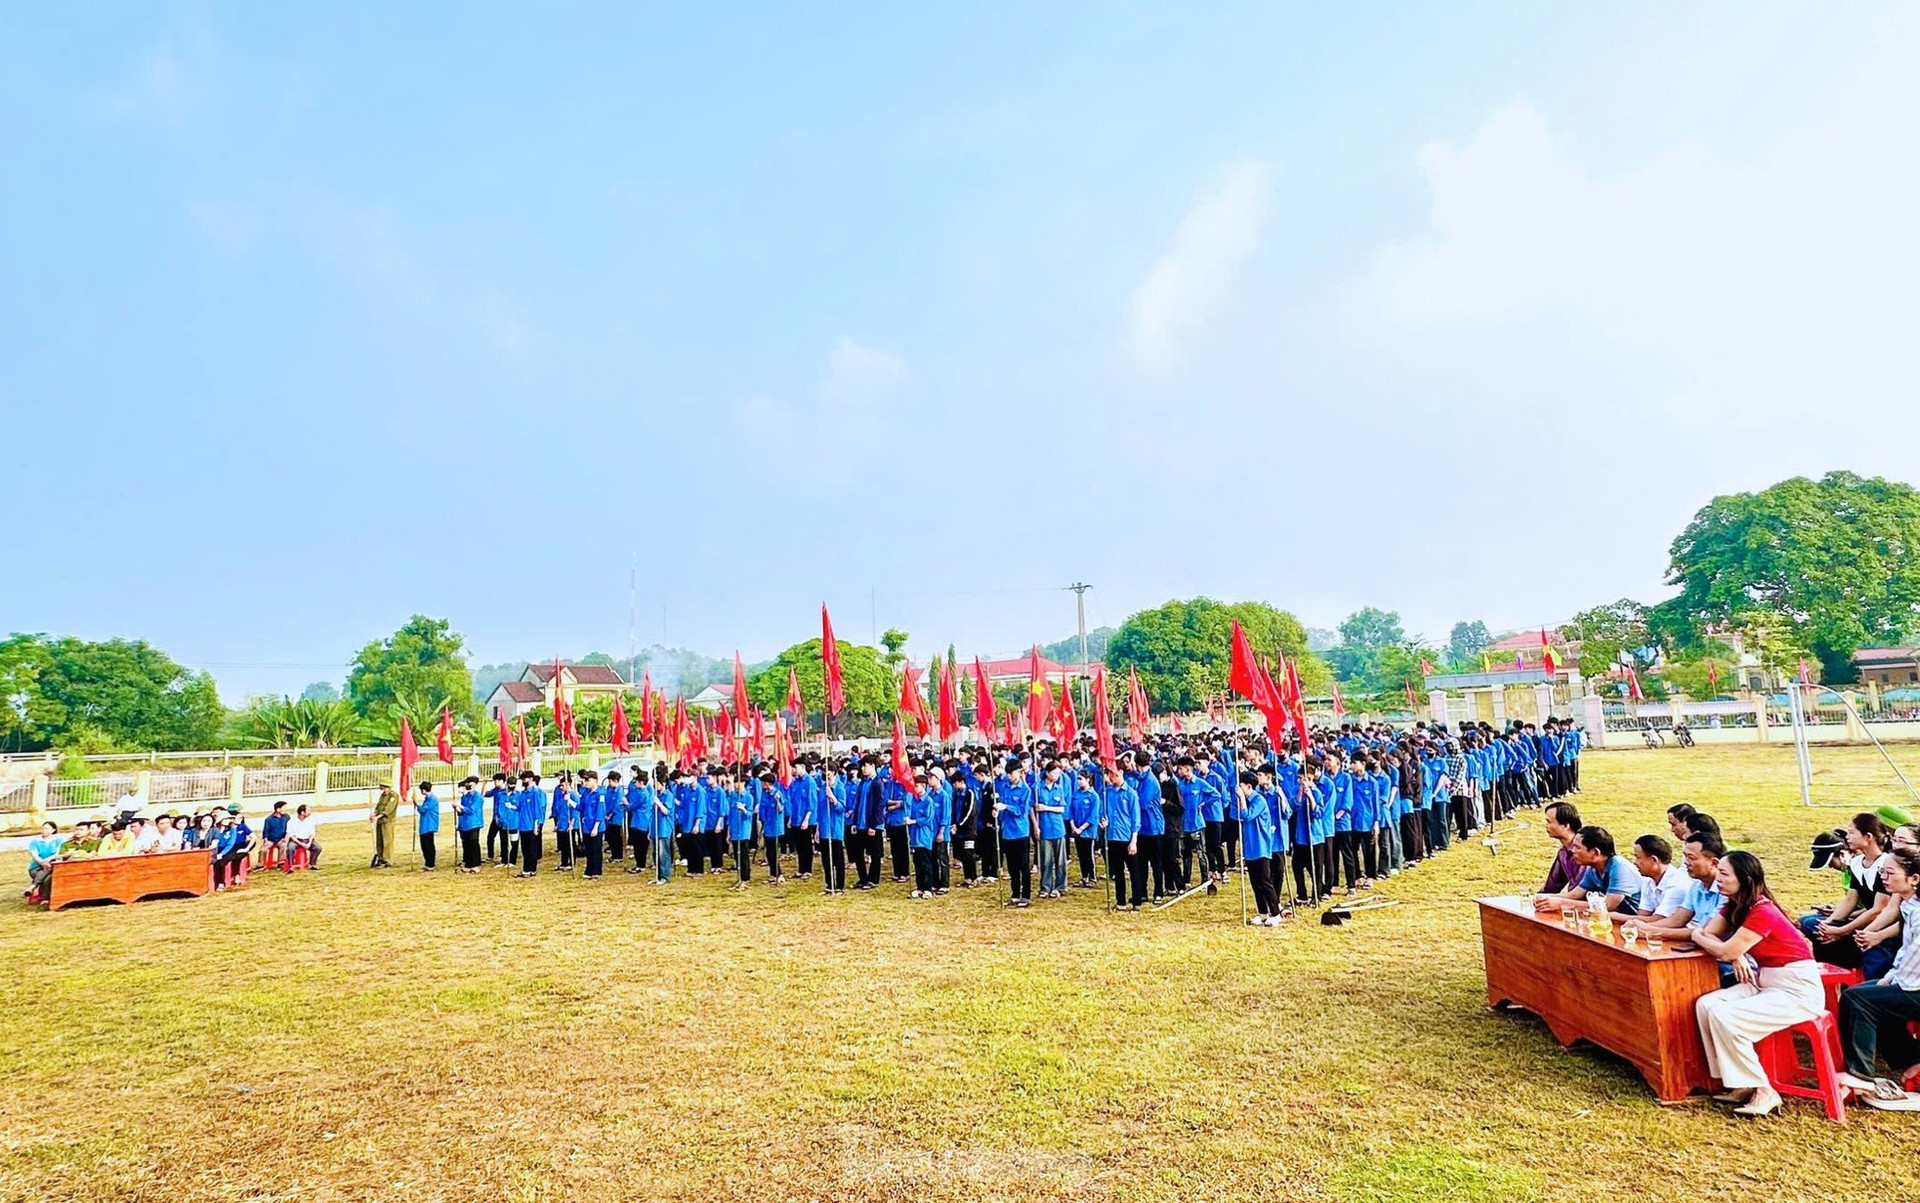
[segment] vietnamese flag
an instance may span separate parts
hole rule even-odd
[[[1544,669],[1550,676],[1558,671],[1558,658],[1552,649],[1548,634],[1543,627],[1540,632],[1540,637],[1542,652],[1541,658]]]
[[[1304,755],[1310,745],[1309,726],[1307,721],[1303,691],[1297,673],[1297,661],[1289,661],[1286,666],[1286,690],[1290,703],[1293,720],[1299,736],[1301,750]]]
[[[1410,710],[1417,711],[1417,704],[1410,680],[1403,683],[1407,703]]]
[[[1346,712],[1337,682],[1332,684],[1332,706],[1334,717],[1338,719],[1344,716]]]
[[[612,705],[610,738],[612,751],[617,754],[626,755],[630,750],[630,726],[621,695],[616,694]]]
[[[826,706],[828,717],[835,715],[845,708],[846,702],[840,657],[834,636],[827,607],[823,602],[822,613],[823,630],[821,652],[825,676]]]
[[[1629,696],[1637,702],[1645,699],[1637,672],[1632,666],[1628,664],[1627,669],[1628,676]]]
[[[650,669],[643,670],[643,678],[640,689],[640,725],[638,734],[642,742],[647,742],[653,739],[655,734],[654,713],[652,706],[652,694],[650,682]]]
[[[400,721],[399,738],[398,791],[404,798],[408,793],[412,785],[413,771],[419,759],[419,752],[410,723],[406,716],[402,715]]]
[[[1009,748],[1017,748],[1022,742],[1018,731],[1017,722],[1021,713],[1017,708],[1009,707],[1004,714],[1004,726],[1002,734],[1003,744]]]
[[[1096,665],[1092,684],[1093,694],[1093,722],[1097,755],[1102,765],[1110,770],[1116,767],[1117,755],[1107,693],[1104,665]]]
[[[750,712],[751,717],[750,734],[751,746],[754,757],[759,760],[764,760],[766,756],[765,726],[764,717],[757,707],[753,707]]]
[[[776,779],[783,788],[791,784],[794,776],[792,769],[792,745],[784,719],[776,715],[775,722],[774,751],[774,764]]]
[[[1047,730],[1051,707],[1050,688],[1041,669],[1041,659],[1036,644],[1031,650],[1028,692],[1025,717],[1027,730],[1038,733]]]
[[[890,762],[891,774],[896,783],[914,797],[919,797],[921,792],[907,759],[905,744],[904,724],[900,713],[896,712],[893,723]]]
[[[1707,672],[1710,689],[1717,693],[1718,685],[1717,669],[1715,664],[1710,658],[1707,662]]]
[[[737,763],[736,748],[734,734],[735,726],[734,717],[730,714],[726,705],[722,703],[719,713],[719,746],[722,759],[729,763]]]
[[[744,718],[748,710],[749,700],[744,669],[739,652],[736,650],[734,670],[733,691],[733,709],[737,718]]]
[[[524,713],[515,717],[515,734],[518,747],[516,758],[516,764],[524,768],[531,764],[531,749],[524,721]]]
[[[514,752],[511,731],[504,710],[497,712],[498,761],[501,772],[512,770],[514,762]]]
[[[952,739],[960,727],[953,669],[949,664],[942,664],[938,671],[938,726],[939,738],[943,741]]]
[[[803,723],[805,711],[803,699],[797,677],[796,667],[790,664],[788,690],[783,710],[793,715],[797,725]]]
[[[995,714],[995,700],[980,658],[976,656],[974,670],[976,705],[975,728],[991,739],[994,732]]]
[[[1061,702],[1058,712],[1056,731],[1056,744],[1063,749],[1068,747],[1076,741],[1078,733],[1077,717],[1074,710],[1071,687],[1065,673],[1063,673]]]
[[[436,749],[439,759],[444,763],[450,765],[454,763],[453,732],[454,728],[449,705],[444,703],[436,738]]]

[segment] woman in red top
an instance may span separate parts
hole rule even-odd
[[[1781,1098],[1768,1081],[1755,1048],[1757,1040],[1815,1017],[1825,1010],[1824,990],[1809,940],[1779,907],[1767,888],[1761,862],[1749,852],[1734,850],[1721,859],[1715,880],[1726,901],[1718,915],[1692,938],[1702,949],[1732,965],[1737,984],[1701,997],[1695,1007],[1710,1073],[1728,1089],[1715,1100],[1739,1104],[1735,1114],[1760,1117],[1780,1108]]]

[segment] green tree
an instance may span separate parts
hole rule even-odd
[[[1475,620],[1469,623],[1465,621],[1457,622],[1451,630],[1448,648],[1450,660],[1456,664],[1477,666],[1479,655],[1494,642],[1484,621]]]
[[[1920,622],[1920,495],[1908,484],[1832,471],[1816,482],[1799,476],[1757,492],[1716,497],[1696,514],[1671,546],[1667,581],[1682,592],[1663,606],[1661,628],[1698,639],[1713,625],[1730,623],[1750,610],[1769,610],[1788,620],[1798,637],[1820,660],[1829,680],[1851,680],[1851,654],[1863,645],[1900,643],[1912,636]]]
[[[475,709],[471,677],[463,651],[464,642],[446,620],[414,615],[388,639],[370,642],[358,653],[348,675],[346,694],[357,712],[381,733],[397,729],[399,714],[405,714],[414,725],[417,737],[422,717],[436,721],[442,706],[451,705],[457,717],[464,719]]]
[[[895,628],[890,628],[881,633],[880,640],[885,650],[882,659],[889,669],[897,672],[906,659],[904,648],[910,637],[908,632]]]
[[[1560,628],[1562,638],[1581,647],[1577,668],[1583,676],[1601,678],[1617,665],[1628,664],[1643,675],[1660,655],[1660,643],[1651,631],[1649,608],[1640,603],[1624,598],[1618,601],[1579,612]]]
[[[301,700],[328,702],[340,700],[341,696],[339,689],[333,683],[325,681],[315,681],[304,688],[300,696]]]
[[[1077,633],[1057,641],[1040,646],[1042,656],[1064,664],[1078,664],[1081,660],[1080,640]],[[1104,663],[1113,636],[1116,632],[1114,627],[1102,626],[1087,631],[1087,657],[1089,663]]]
[[[1255,652],[1264,657],[1280,654],[1300,661],[1303,687],[1311,691],[1325,683],[1325,666],[1306,652],[1306,631],[1294,616],[1261,602],[1225,604],[1201,596],[1190,600],[1173,600],[1156,609],[1142,611],[1129,617],[1116,631],[1108,648],[1108,666],[1124,680],[1128,668],[1136,669],[1151,704],[1156,710],[1189,710],[1202,706],[1207,696],[1225,691],[1231,652],[1231,623],[1239,619]]]
[[[825,711],[825,674],[820,655],[821,641],[817,637],[785,649],[759,672],[749,676],[747,684],[749,699],[764,711],[775,712],[785,704],[790,667],[797,677],[813,730],[818,730]],[[890,715],[897,707],[896,677],[878,649],[837,639],[847,706],[850,711]]]
[[[1326,655],[1338,678],[1364,684],[1375,675],[1375,662],[1383,650],[1389,647],[1406,644],[1407,639],[1397,612],[1385,611],[1369,606],[1355,612],[1340,624],[1341,643]]]
[[[257,698],[235,716],[234,729],[238,742],[251,746],[275,748],[323,748],[356,746],[366,723],[346,699],[325,700],[303,697],[296,700],[280,697]]]
[[[128,750],[183,750],[211,747],[216,743],[227,718],[210,675],[191,672],[145,641],[116,640],[89,642],[69,637],[54,640],[44,635],[15,635],[0,645],[0,706],[10,713],[3,721],[15,745],[26,750],[71,746],[76,740]]]

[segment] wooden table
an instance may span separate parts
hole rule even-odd
[[[1716,960],[1690,947],[1676,950],[1671,943],[1655,954],[1642,942],[1627,948],[1614,925],[1605,938],[1590,935],[1584,924],[1572,931],[1563,926],[1557,909],[1543,916],[1534,911],[1531,896],[1479,898],[1489,1006],[1517,1005],[1541,1017],[1564,1047],[1582,1039],[1633,1062],[1662,1102],[1683,1102],[1691,1092],[1712,1090],[1693,1008],[1698,998],[1721,987]]]
[[[161,894],[205,895],[211,888],[211,849],[198,849],[115,857],[95,857],[54,861],[48,888],[49,910],[56,910],[81,901],[112,900],[128,904]]]

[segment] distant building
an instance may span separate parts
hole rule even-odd
[[[732,682],[717,682],[708,685],[687,700],[688,708],[716,711],[724,704],[732,711],[734,687]]]
[[[554,689],[554,665],[547,663],[529,665],[519,679],[501,683],[486,699],[486,710],[494,719],[510,721],[535,707],[552,705]],[[561,664],[560,669],[560,688],[569,704],[576,706],[596,698],[611,698],[628,690],[627,682],[616,669],[605,665]]]
[[[1920,648],[1908,647],[1886,647],[1882,648],[1861,648],[1851,657],[1859,682],[1876,684],[1884,688],[1920,684]]]

